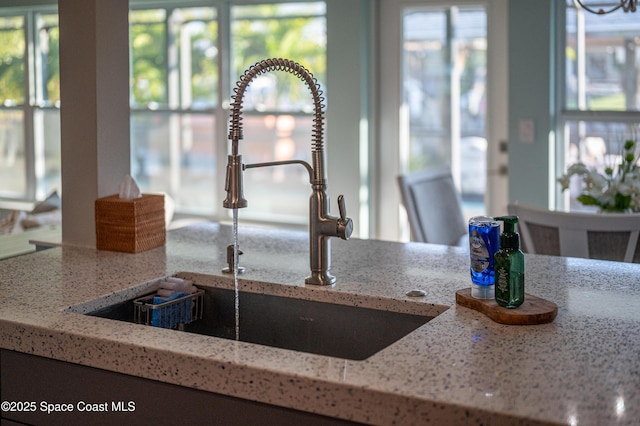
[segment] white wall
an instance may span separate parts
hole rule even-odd
[[[370,105],[370,71],[368,52],[370,41],[370,0],[327,0],[327,98],[329,103],[326,116],[327,121],[325,146],[327,155],[328,192],[331,200],[331,213],[338,216],[337,199],[338,194],[344,194],[348,216],[354,220],[354,237],[369,237],[369,225],[367,218],[369,211],[368,191],[363,191],[362,185],[368,184],[364,180],[367,170],[370,124],[367,115]]]
[[[509,200],[544,208],[550,207],[550,172],[555,166],[549,162],[555,151],[554,130],[555,126],[552,70],[554,65],[551,54],[554,43],[554,29],[552,22],[554,0],[510,0],[509,5],[509,94],[508,98],[509,114]],[[534,138],[530,143],[522,139],[520,129],[524,121],[532,121],[534,128]]]

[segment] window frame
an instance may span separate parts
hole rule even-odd
[[[570,109],[566,108],[567,103],[566,78],[566,54],[567,32],[566,12],[569,7],[564,0],[555,3],[556,29],[556,37],[555,64],[556,82],[555,86],[556,100],[554,107],[557,112],[555,129],[556,137],[556,148],[550,153],[554,156],[550,159],[550,170],[555,171],[549,183],[551,197],[554,201],[555,208],[559,210],[569,210],[571,194],[567,191],[562,191],[558,184],[557,179],[565,173],[568,166],[567,161],[567,154],[570,142],[565,136],[565,126],[570,122],[617,124],[626,124],[631,125],[640,123],[640,111],[592,110]]]

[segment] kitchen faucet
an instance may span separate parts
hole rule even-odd
[[[334,285],[337,279],[330,273],[330,237],[339,237],[345,240],[350,238],[353,228],[353,221],[346,216],[346,209],[343,195],[338,196],[339,217],[331,216],[326,192],[327,182],[324,161],[323,127],[324,119],[322,90],[313,75],[301,65],[291,60],[278,58],[261,60],[245,71],[236,84],[232,98],[229,138],[232,142],[232,151],[228,158],[225,187],[227,194],[222,206],[231,209],[248,207],[243,192],[243,170],[250,168],[294,164],[301,164],[308,170],[312,191],[309,207],[310,263],[311,274],[305,279],[305,284],[324,285]],[[312,166],[301,160],[278,161],[245,165],[242,161],[242,157],[238,152],[238,141],[243,138],[241,110],[245,91],[251,81],[257,76],[272,71],[284,71],[294,75],[304,81],[311,92],[314,106],[314,115],[312,137]]]

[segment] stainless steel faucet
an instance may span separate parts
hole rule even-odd
[[[323,125],[324,118],[322,90],[313,75],[301,65],[288,59],[273,58],[260,61],[245,71],[236,84],[231,111],[229,138],[232,142],[232,151],[228,158],[225,187],[227,195],[223,203],[224,208],[234,209],[248,207],[243,192],[243,170],[250,168],[291,164],[301,164],[306,168],[309,174],[312,191],[309,208],[310,262],[311,274],[305,279],[305,283],[317,285],[334,285],[337,279],[330,274],[330,237],[339,237],[345,240],[350,238],[353,228],[353,221],[346,216],[344,197],[340,194],[338,201],[340,217],[331,216],[326,192],[327,182],[324,161]],[[278,161],[245,165],[242,161],[242,156],[238,154],[238,141],[243,138],[241,110],[245,91],[251,81],[257,76],[272,71],[284,71],[292,74],[304,81],[311,92],[313,99],[315,115],[312,134],[312,166],[301,160]]]

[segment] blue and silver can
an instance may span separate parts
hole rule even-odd
[[[490,217],[484,216],[476,216],[469,220],[470,271],[472,283],[472,296],[479,299],[493,299],[495,293],[494,286],[495,282],[494,263],[494,255],[499,249],[499,241],[500,227],[499,223]]]

